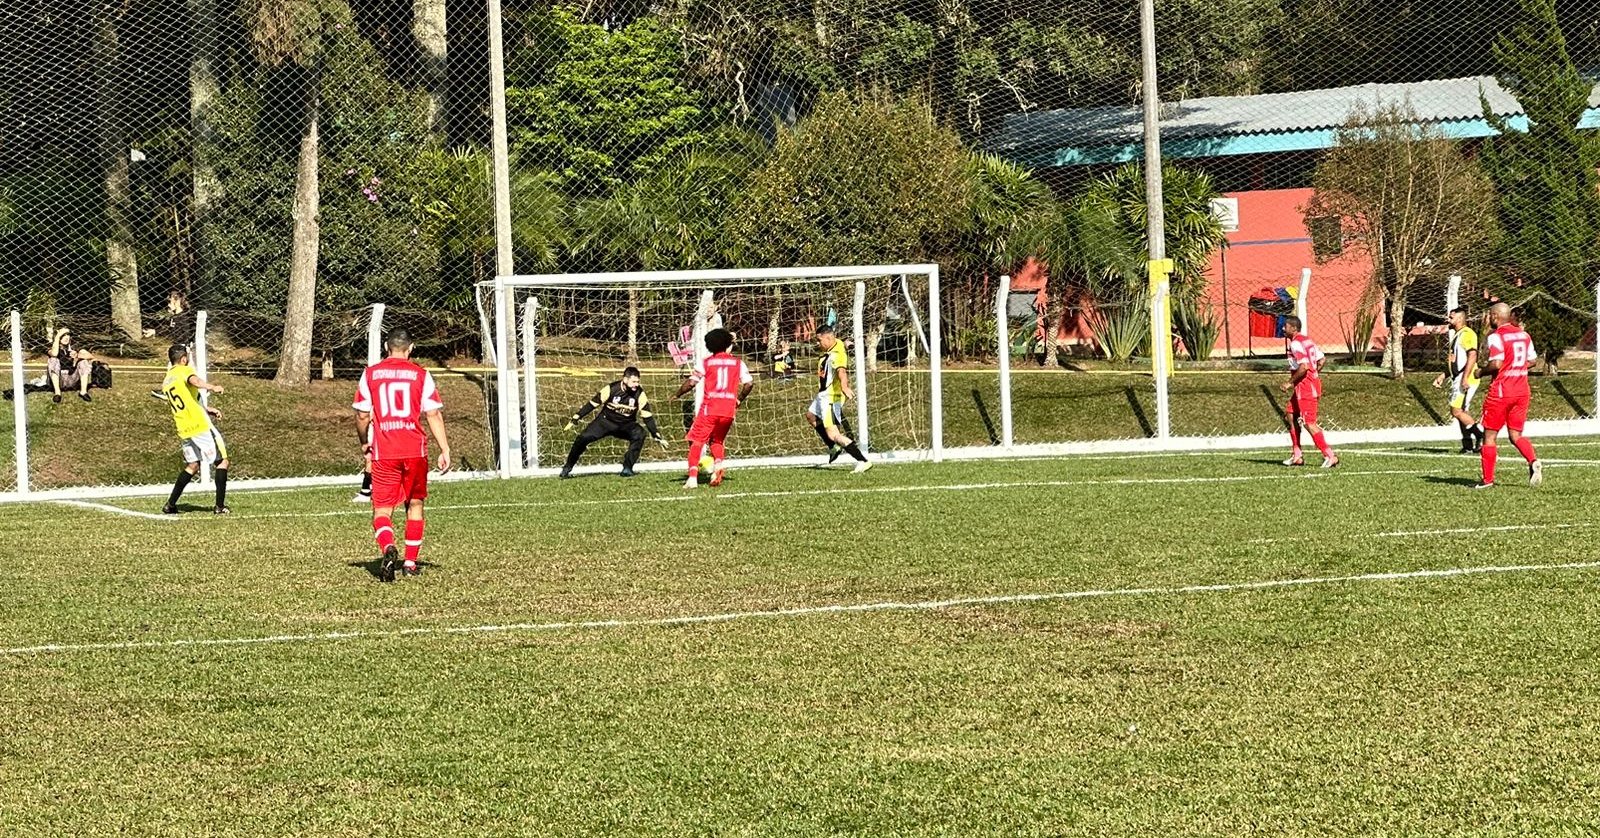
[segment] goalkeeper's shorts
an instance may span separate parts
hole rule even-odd
[[[1478,388],[1477,384],[1472,385],[1463,391],[1459,379],[1452,383],[1449,405],[1452,409],[1467,410],[1472,402]]]
[[[837,427],[842,425],[844,416],[842,402],[832,401],[826,390],[817,393],[807,411],[811,415],[821,419],[825,427]]]

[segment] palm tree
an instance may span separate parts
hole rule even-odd
[[[599,260],[610,270],[685,270],[731,266],[738,257],[724,232],[726,213],[759,152],[746,135],[728,133],[706,145],[684,151],[645,178],[626,185],[606,197],[585,202],[576,213],[573,257]],[[648,302],[639,291],[628,292],[628,359],[637,359],[638,323],[642,306]],[[773,317],[778,318],[782,295],[775,298]]]

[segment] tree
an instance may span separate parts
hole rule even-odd
[[[142,311],[140,306],[138,263],[130,221],[131,212],[130,151],[120,115],[127,108],[121,100],[118,74],[121,61],[118,34],[119,13],[113,8],[102,8],[96,23],[96,71],[98,75],[97,98],[100,127],[100,146],[105,194],[105,250],[110,292],[110,308],[113,327],[124,339],[137,340],[142,337]]]
[[[321,80],[323,12],[316,0],[248,0],[252,5],[250,17],[250,38],[256,60],[266,67],[285,70],[298,82],[300,133],[294,183],[292,247],[287,298],[284,309],[284,329],[275,384],[293,387],[309,384],[316,292],[316,275],[320,241],[320,188],[318,158],[320,148],[321,104]]]
[[[1484,143],[1483,167],[1496,187],[1498,218],[1506,233],[1497,256],[1510,278],[1520,285],[1530,285],[1555,300],[1584,312],[1593,311],[1592,283],[1600,263],[1595,254],[1600,241],[1600,136],[1576,128],[1586,110],[1593,83],[1580,74],[1569,52],[1551,0],[1521,0],[1511,26],[1496,39],[1493,51],[1500,83],[1517,97],[1529,122],[1526,132],[1518,130],[1484,104],[1486,118],[1499,133]],[[1583,323],[1538,302],[1525,315],[1532,336],[1549,357],[1556,357],[1582,336]]]
[[[559,7],[519,17],[526,30],[524,51],[508,59],[507,117],[512,151],[524,163],[552,172],[570,195],[597,196],[649,174],[675,154],[706,139],[715,117],[703,94],[686,82],[678,42],[654,17],[645,17],[615,30],[579,21],[571,11]]]
[[[1420,123],[1412,107],[1390,104],[1372,113],[1359,105],[1336,133],[1335,144],[1313,174],[1314,195],[1304,210],[1305,218],[1338,217],[1347,249],[1364,253],[1371,259],[1375,278],[1388,296],[1390,337],[1384,359],[1396,379],[1404,374],[1402,339],[1408,290],[1425,275],[1469,274],[1493,243],[1497,232],[1492,185],[1479,167],[1435,126]]]
[[[897,101],[881,95],[856,96],[840,93],[821,96],[814,111],[794,128],[782,130],[768,159],[754,172],[734,208],[730,229],[745,264],[778,265],[842,265],[925,261],[943,254],[966,226],[969,210],[968,155],[955,133],[938,125],[925,101]]]

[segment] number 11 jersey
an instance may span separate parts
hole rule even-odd
[[[367,368],[362,375],[352,408],[359,412],[372,414],[371,455],[372,460],[424,458],[428,456],[427,437],[421,425],[421,418],[425,413],[442,409],[443,405],[431,374],[409,359],[389,358]]]

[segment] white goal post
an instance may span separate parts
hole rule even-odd
[[[668,452],[649,444],[638,471],[683,470],[683,431],[700,393],[672,400],[688,369],[703,355],[706,332],[720,326],[735,334],[734,353],[745,359],[757,381],[728,441],[733,466],[823,463],[829,452],[804,415],[817,391],[815,334],[820,327],[830,326],[847,346],[854,400],[843,407],[844,428],[873,458],[940,461],[944,450],[938,265],[906,264],[500,276],[480,286],[480,304],[487,318],[485,340],[495,371],[493,406],[498,473],[506,477],[557,473],[575,436],[563,429],[573,413],[629,366],[638,366]],[[627,444],[597,443],[575,471],[615,470]]]

